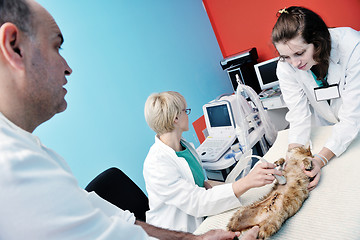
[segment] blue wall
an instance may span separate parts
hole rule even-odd
[[[183,94],[192,110],[190,117],[190,124],[202,115],[202,105],[220,95],[231,91],[231,86],[226,74],[221,68],[219,62],[222,56],[207,15],[200,0],[155,0],[151,1],[129,0],[88,1],[82,0],[64,0],[60,1],[38,0],[54,17],[65,37],[62,53],[73,70],[73,74],[68,78],[67,91],[68,109],[37,128],[34,134],[40,137],[45,145],[55,150],[66,159],[78,180],[82,188],[99,173],[110,167],[115,166],[121,169],[129,176],[145,191],[145,185],[142,173],[143,163],[149,148],[154,140],[154,133],[146,124],[143,114],[143,109],[147,96],[154,92],[173,90]],[[195,132],[190,125],[190,131],[183,136],[194,143],[195,147],[199,145]]]

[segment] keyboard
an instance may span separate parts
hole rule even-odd
[[[217,161],[229,148],[233,143],[235,138],[231,137],[221,139],[208,137],[205,140],[196,150],[199,155],[201,160],[209,162],[213,161]]]

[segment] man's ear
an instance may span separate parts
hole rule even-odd
[[[22,42],[20,42],[24,40],[24,33],[19,30],[13,23],[6,23],[1,26],[0,31],[0,51],[1,55],[3,55],[5,61],[6,61],[12,66],[15,68],[20,69],[24,69],[24,60],[22,50]]]

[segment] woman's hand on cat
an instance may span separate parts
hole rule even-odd
[[[244,193],[250,189],[255,187],[259,187],[272,183],[275,179],[275,177],[271,174],[283,175],[281,171],[275,169],[276,165],[271,163],[266,162],[266,163],[263,162],[256,165],[253,170],[251,170],[249,174],[243,178],[240,179],[233,183],[232,182],[232,186],[235,196],[239,197]]]
[[[304,166],[302,167],[304,172],[311,180],[308,186],[308,190],[313,190],[318,184],[320,180],[321,172],[321,164],[317,159],[313,158],[312,160],[313,168],[311,171],[307,171]]]
[[[275,170],[276,165],[268,162],[262,162],[254,167],[254,169],[245,177],[249,184],[250,188],[256,187],[260,187],[271,183],[275,180],[275,177],[272,175],[275,174],[282,176],[282,172],[276,169]]]

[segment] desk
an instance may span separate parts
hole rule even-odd
[[[325,240],[354,239],[360,239],[360,179],[359,175],[360,167],[360,136],[350,146],[347,151],[338,158],[333,158],[326,167],[322,168],[322,176],[319,185],[314,189],[297,214],[287,220],[277,234],[268,239],[284,240],[300,240],[304,239],[308,240],[317,239]],[[233,214],[237,209],[234,209],[227,212],[214,216],[208,217],[199,227],[194,234],[200,234],[212,229],[226,229],[226,225]],[[264,157],[270,162],[274,162],[279,158],[286,155],[288,130],[279,132],[278,137],[273,146]],[[331,126],[314,129],[311,136],[313,147],[313,152],[317,153],[331,134]],[[249,204],[257,200],[271,190],[271,184],[263,187],[250,190],[240,197],[240,201],[245,205]]]

